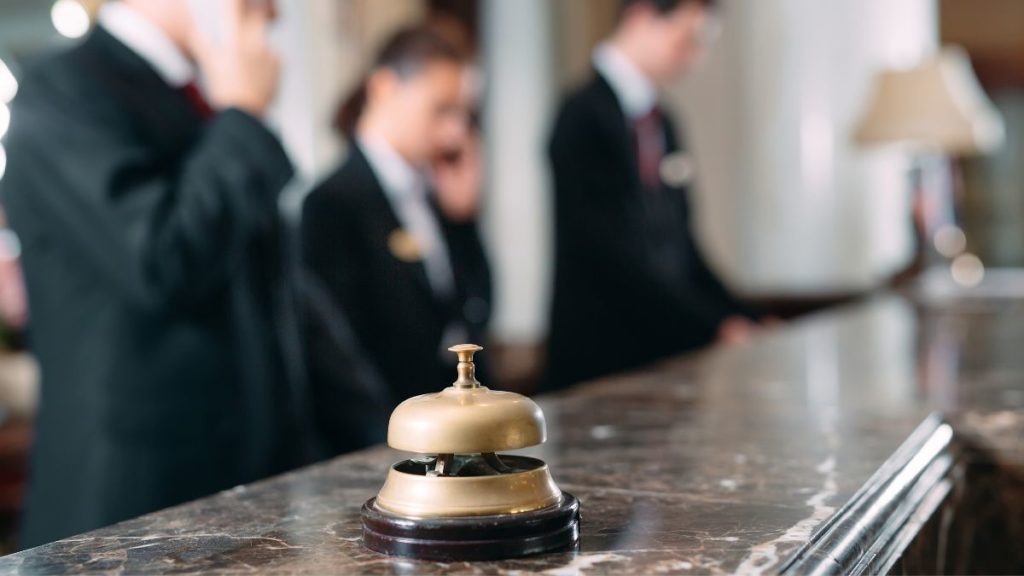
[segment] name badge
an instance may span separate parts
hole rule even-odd
[[[403,262],[412,263],[421,261],[423,258],[423,250],[419,243],[410,233],[403,229],[399,228],[394,231],[389,235],[388,242],[388,248],[392,255],[397,259]]]
[[[659,172],[663,182],[667,185],[673,187],[682,187],[692,183],[696,173],[696,168],[695,163],[691,155],[682,152],[678,152],[666,156],[663,158],[659,168]]]

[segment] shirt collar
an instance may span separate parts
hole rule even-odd
[[[175,88],[182,88],[195,80],[195,69],[193,64],[171,39],[155,24],[131,7],[120,2],[109,2],[101,7],[98,17],[98,22],[106,31],[148,63],[167,84]]]
[[[608,82],[619,101],[627,117],[631,119],[636,119],[645,116],[657,105],[658,97],[657,89],[653,82],[624,54],[614,46],[606,42],[598,46],[593,53],[593,64],[598,73]]]
[[[402,198],[412,194],[421,194],[425,192],[423,175],[411,165],[384,139],[372,137],[359,137],[357,143],[389,197]]]

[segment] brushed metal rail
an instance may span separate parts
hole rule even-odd
[[[791,556],[780,568],[780,574],[865,574],[886,573],[898,559],[915,534],[908,532],[907,528],[923,523],[946,498],[953,486],[950,476],[957,458],[953,429],[941,414],[933,413],[920,424],[910,436],[837,513],[822,526],[807,543]]]

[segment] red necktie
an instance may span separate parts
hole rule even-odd
[[[181,89],[181,90],[202,120],[208,120],[214,116],[215,112],[205,98],[195,82],[191,82]]]
[[[661,111],[656,105],[652,110],[645,115],[634,120],[633,125],[634,147],[641,181],[645,187],[652,190],[660,188],[661,184],[660,168],[665,152],[665,137]]]

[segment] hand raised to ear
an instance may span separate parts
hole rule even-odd
[[[280,74],[280,61],[268,44],[267,32],[273,14],[268,7],[252,6],[248,0],[220,0],[227,4],[223,24],[223,38],[217,44],[203,34],[197,27],[193,29],[193,42],[198,63],[207,85],[209,99],[212,106],[217,109],[238,108],[258,117],[263,116],[276,95]]]
[[[484,179],[483,155],[480,142],[476,136],[469,135],[450,161],[438,161],[433,165],[432,178],[440,209],[449,220],[460,223],[469,222],[476,218]]]

